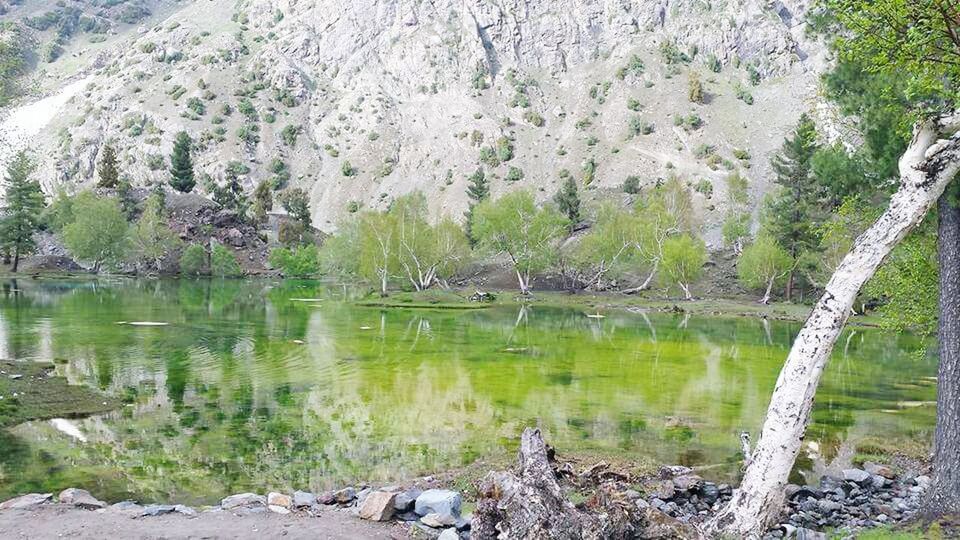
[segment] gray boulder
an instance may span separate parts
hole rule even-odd
[[[450,516],[455,521],[460,514],[462,499],[459,493],[450,490],[430,489],[420,494],[417,498],[415,504],[415,512],[422,517],[428,514],[437,514],[442,517]]]
[[[226,510],[237,508],[262,507],[266,507],[267,501],[264,496],[251,493],[243,493],[241,494],[232,495],[221,500],[221,507]]]
[[[31,509],[48,502],[52,499],[52,493],[39,494],[37,493],[31,493],[5,501],[0,504],[0,510],[15,509]]]
[[[86,490],[75,488],[69,488],[62,491],[58,496],[58,500],[62,504],[72,505],[81,508],[93,510],[107,507],[107,503],[99,500],[94,497]]]
[[[293,495],[293,508],[301,508],[310,507],[317,503],[317,498],[313,493],[300,491],[295,491]]]
[[[866,482],[870,480],[870,473],[861,469],[846,469],[842,471],[843,479],[849,481],[860,483]]]

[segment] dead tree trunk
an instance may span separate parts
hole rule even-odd
[[[508,539],[513,540],[590,540],[632,538],[635,532],[631,523],[633,516],[622,508],[605,508],[601,517],[579,510],[564,496],[548,458],[547,448],[538,429],[528,428],[522,433],[517,472],[490,472],[480,485],[480,495],[471,524],[471,538],[478,540]]]
[[[920,222],[960,170],[960,112],[928,121],[917,127],[912,143],[900,159],[901,186],[880,218],[856,240],[851,250],[837,268],[797,337],[777,380],[759,440],[740,486],[734,493],[731,502],[705,525],[705,532],[712,535],[725,535],[743,538],[758,538],[780,515],[784,495],[783,490],[800,447],[810,415],[816,390],[825,366],[861,288],[874,274],[887,255]]]

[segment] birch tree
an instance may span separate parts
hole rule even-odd
[[[918,225],[960,170],[960,114],[953,113],[929,119],[918,124],[911,143],[899,161],[900,187],[891,198],[887,210],[856,241],[827,284],[824,292],[797,336],[778,378],[756,448],[747,457],[748,462],[741,485],[735,490],[730,503],[705,524],[705,533],[758,539],[778,517],[784,498],[784,489],[808,424],[816,390],[834,345],[848,318],[859,291],[897,244]]]
[[[769,234],[761,234],[752,244],[745,248],[737,263],[738,278],[744,286],[753,289],[764,289],[764,293],[759,302],[763,304],[769,303],[774,284],[788,275],[793,268],[793,258]]]
[[[358,272],[364,277],[378,283],[381,296],[387,296],[390,277],[395,274],[397,261],[395,248],[396,244],[394,235],[397,229],[394,215],[388,213],[372,211],[367,211],[359,217],[359,259]]]
[[[923,115],[929,115],[931,111],[949,111],[941,121],[940,136],[945,136],[956,130],[957,109],[960,104],[960,7],[955,0],[932,0],[909,2],[898,0],[828,0],[827,4],[844,28],[838,48],[849,58],[861,61],[872,71],[901,81],[912,107]],[[960,191],[955,181],[950,190],[942,194],[937,204],[937,252],[939,271],[939,302],[938,332],[939,354],[937,405],[937,424],[934,437],[933,472],[925,510],[931,517],[960,512],[960,312]],[[928,168],[928,174],[942,174],[956,164],[945,161],[950,157],[950,143],[955,143],[956,135],[934,152],[932,148],[925,157],[929,160],[941,156],[932,166],[940,167],[940,171]]]
[[[495,201],[484,201],[475,208],[471,230],[481,246],[495,253],[501,253],[509,257],[522,294],[529,295],[532,275],[549,267],[557,255],[557,243],[564,235],[568,221],[556,209],[548,208],[539,209],[536,205],[532,194],[526,191],[517,191],[504,196]]]
[[[603,281],[608,275],[621,273],[635,258],[638,232],[639,228],[636,216],[623,209],[607,204],[598,209],[596,221],[589,233],[582,238],[573,253],[573,265],[581,275],[585,275],[584,288],[594,287],[598,290],[602,289]]]
[[[397,258],[397,266],[403,278],[410,282],[417,291],[428,289],[436,283],[447,279],[463,267],[469,256],[469,243],[461,228],[449,219],[442,219],[435,225],[430,225],[426,197],[420,191],[400,197],[394,201],[389,211],[394,219],[396,245],[394,251]]]
[[[638,258],[649,270],[646,278],[637,290],[649,289],[663,261],[665,243],[670,237],[694,230],[691,195],[687,187],[677,177],[672,177],[648,196],[639,200],[635,209],[637,217],[635,243]]]
[[[663,244],[662,253],[663,264],[663,272],[667,284],[675,284],[680,287],[686,300],[692,300],[691,284],[700,277],[707,258],[706,247],[702,240],[689,234],[684,234],[667,239]]]

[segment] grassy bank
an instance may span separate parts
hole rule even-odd
[[[766,305],[742,298],[707,298],[688,301],[683,300],[617,293],[572,293],[561,291],[540,291],[528,297],[522,297],[515,291],[486,291],[494,296],[489,302],[472,302],[470,298],[476,291],[472,289],[453,289],[412,292],[394,292],[383,298],[369,297],[357,302],[358,306],[367,307],[413,309],[478,309],[497,306],[537,305],[553,307],[579,308],[602,314],[603,310],[637,309],[658,312],[682,313],[699,316],[756,317],[774,320],[803,322],[811,311],[811,306],[791,303],[774,303]],[[850,324],[861,326],[878,326],[877,318],[869,315],[858,315],[851,318]]]

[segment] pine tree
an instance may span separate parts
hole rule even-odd
[[[467,212],[465,214],[466,219],[464,228],[471,245],[476,245],[477,241],[471,233],[474,209],[476,205],[489,198],[490,194],[489,181],[486,176],[482,167],[468,177],[467,195],[470,200]]]
[[[32,252],[36,247],[33,236],[41,224],[41,214],[44,207],[44,198],[39,182],[29,179],[33,169],[33,165],[26,153],[21,151],[15,157],[8,167],[5,182],[5,216],[0,223],[0,238],[5,252],[13,254],[12,272],[16,272],[22,255]]]
[[[215,186],[213,192],[213,200],[223,208],[234,211],[241,220],[245,217],[248,205],[248,202],[238,175],[228,171],[227,176],[227,183],[223,186]]]
[[[172,187],[179,192],[188,193],[192,191],[195,186],[195,182],[193,166],[191,155],[192,141],[189,135],[185,131],[181,131],[176,136],[173,151],[171,158],[171,177],[169,182]]]
[[[98,165],[98,186],[104,188],[117,188],[119,179],[119,173],[117,165],[117,156],[115,150],[111,145],[107,144],[103,148],[100,161]]]
[[[270,181],[261,181],[258,185],[253,194],[254,202],[252,206],[252,212],[255,223],[262,224],[267,221],[267,213],[271,210],[273,203],[272,187]]]
[[[819,242],[817,228],[819,192],[817,184],[812,174],[812,158],[818,149],[815,123],[808,115],[803,114],[793,135],[784,142],[781,152],[772,159],[771,164],[776,175],[775,181],[781,188],[780,193],[768,202],[766,228],[793,259],[797,259],[802,253],[815,249]],[[786,299],[790,300],[794,283],[794,275],[792,271],[787,280],[785,293]]]
[[[568,176],[565,181],[559,192],[555,195],[554,200],[558,206],[562,214],[568,218],[571,229],[580,221],[580,200],[577,188],[576,182],[572,176]]]

